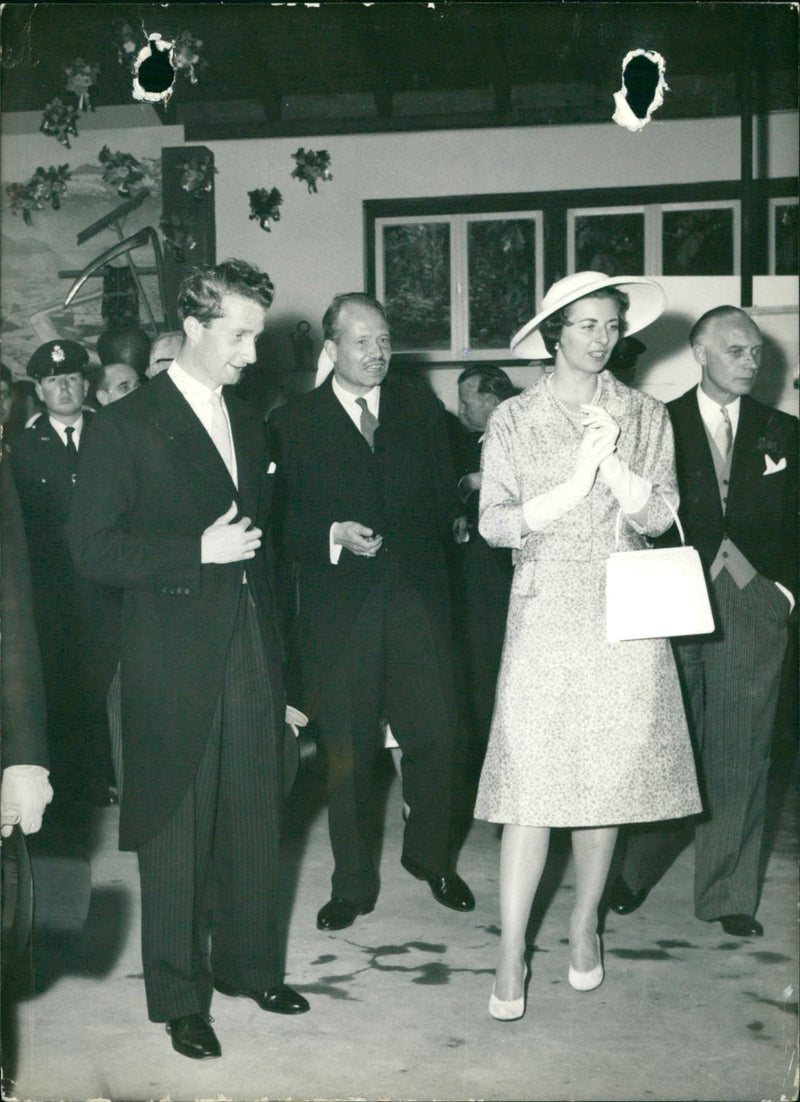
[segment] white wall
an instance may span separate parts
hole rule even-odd
[[[292,350],[290,335],[299,319],[309,321],[318,352],[321,316],[334,293],[365,287],[363,201],[373,199],[665,184],[740,178],[739,122],[738,118],[654,122],[635,135],[611,123],[586,125],[289,138],[209,143],[219,171],[216,181],[217,256],[239,255],[266,269],[277,286],[276,299],[270,312],[267,354],[273,359],[290,364]],[[756,146],[756,163],[766,161],[769,176],[798,175],[797,112],[781,112],[770,116],[754,129],[757,140],[766,134],[766,149]],[[334,180],[320,183],[318,194],[309,194],[305,185],[290,178],[298,146],[330,151]],[[283,193],[282,217],[267,234],[249,219],[248,190],[275,186]],[[432,383],[449,408],[454,408],[456,369],[429,369]],[[524,383],[532,373],[514,368],[515,381]]]
[[[300,319],[311,323],[316,355],[321,344],[320,319],[334,293],[365,287],[363,201],[373,199],[665,184],[738,179],[740,170],[739,122],[737,118],[660,121],[656,119],[635,135],[609,122],[604,124],[222,141],[208,143],[215,157],[217,257],[239,256],[267,269],[277,288],[265,338],[265,355],[273,366],[291,367],[291,335]],[[40,163],[94,164],[102,144],[141,156],[156,156],[162,145],[182,145],[182,127],[161,127],[151,107],[102,108],[82,120],[70,151],[38,132],[39,112],[3,117],[2,166],[4,180],[26,180]],[[669,280],[670,310],[644,337],[649,349],[640,362],[642,383],[661,398],[682,384],[686,332],[703,303],[723,294],[721,301],[738,302],[738,279],[701,281]],[[768,176],[798,176],[798,113],[782,112],[754,121],[755,165],[765,164]],[[304,184],[290,178],[293,154],[301,145],[331,153],[333,178],[311,195]],[[275,186],[283,193],[282,217],[268,234],[249,218],[248,190]],[[433,386],[450,408],[455,408],[457,369],[439,368],[428,371]],[[783,298],[797,302],[795,281],[757,283],[757,304],[770,305],[779,284]],[[66,220],[53,213],[37,220],[37,231],[49,224],[57,234]],[[519,386],[531,382],[533,372],[521,366],[510,371]],[[23,227],[5,210],[4,227],[19,235]],[[99,246],[94,240],[82,248],[93,256]]]

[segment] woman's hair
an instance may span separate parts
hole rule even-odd
[[[180,286],[177,303],[179,316],[182,321],[188,317],[195,317],[202,325],[209,325],[214,319],[223,316],[222,296],[233,294],[255,302],[266,310],[270,305],[274,296],[274,287],[268,275],[244,261],[236,259],[228,259],[213,268],[194,268]]]
[[[591,298],[605,298],[610,299],[616,303],[619,315],[619,337],[624,336],[626,329],[626,319],[630,301],[628,295],[614,287],[608,287],[581,297],[561,308],[545,319],[541,324],[540,329],[543,341],[550,355],[554,356],[564,326],[569,320],[569,310],[579,302]]]

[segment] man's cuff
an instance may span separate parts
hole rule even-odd
[[[342,550],[342,545],[340,544],[334,543],[333,532],[336,522],[333,523],[329,531],[329,555],[331,564],[338,565]]]

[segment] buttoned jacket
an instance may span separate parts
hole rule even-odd
[[[206,430],[166,372],[96,415],[95,431],[82,451],[69,532],[77,568],[95,581],[123,588],[121,645],[125,782],[120,829],[121,848],[134,848],[156,833],[181,801],[202,754],[220,692],[244,575],[257,612],[274,686],[275,730],[282,730],[284,705],[280,675],[281,653],[264,549],[246,562],[201,565],[201,534],[236,501],[239,516],[247,516],[262,530],[269,526],[268,466],[264,422],[229,389],[225,391],[238,469],[238,490]]]

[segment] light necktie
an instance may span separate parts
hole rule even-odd
[[[733,442],[733,436],[732,427],[727,407],[723,406],[720,408],[722,419],[714,435],[715,441],[724,460],[726,460],[730,454]]]
[[[234,477],[230,436],[227,419],[222,406],[222,398],[220,393],[212,392],[209,398],[209,421],[208,430],[211,437],[232,478]]]
[[[378,419],[371,413],[365,397],[358,397],[355,402],[361,407],[360,430],[370,447],[374,451],[374,436],[379,423]]]
[[[70,462],[70,466],[73,471],[77,469],[78,459],[78,450],[74,438],[74,434],[75,430],[73,426],[67,426],[64,431],[67,438],[66,447],[66,451]]]

